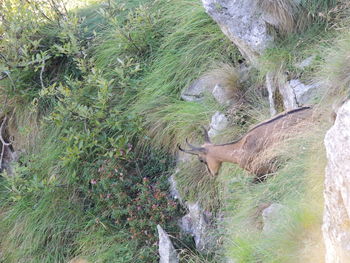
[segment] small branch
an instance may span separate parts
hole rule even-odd
[[[9,75],[5,73],[5,75],[0,76],[0,81],[8,77],[9,77]],[[3,71],[2,73],[4,73]]]
[[[33,4],[31,1],[27,0],[24,0],[30,5],[34,5],[35,9],[40,12],[42,16],[51,22],[53,22],[53,20],[48,17],[38,6],[35,2],[35,0]]]
[[[5,141],[2,136],[3,131],[5,123],[6,123],[7,119],[7,117],[5,116],[2,123],[0,127],[0,140],[3,145],[8,146],[12,144],[10,143],[5,142]]]

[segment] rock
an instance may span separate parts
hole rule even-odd
[[[266,87],[268,91],[268,96],[270,108],[270,115],[273,116],[277,114],[276,105],[275,107],[275,102],[274,98],[276,90],[276,87],[274,79],[274,75],[272,72],[268,72],[266,76]]]
[[[273,233],[277,226],[280,221],[283,214],[282,212],[284,207],[283,205],[277,203],[273,203],[268,207],[264,209],[262,213],[263,221],[263,232],[266,234]]]
[[[216,112],[212,117],[211,119],[210,128],[208,132],[210,138],[212,138],[219,134],[219,133],[227,127],[229,123],[228,120],[224,114],[219,112]]]
[[[257,64],[257,58],[273,40],[273,36],[269,35],[267,26],[261,15],[255,7],[255,0],[202,0],[203,6],[205,7],[206,11],[218,24],[223,32],[238,48],[246,59],[254,64]]]
[[[191,84],[191,85],[182,92],[181,97],[183,100],[192,102],[195,101],[199,101],[203,99],[204,97],[205,92],[212,92],[208,88],[207,80],[204,78],[200,78],[196,80]]]
[[[160,225],[157,225],[157,228],[159,236],[159,249],[160,263],[178,263],[179,261],[177,253],[168,235],[162,228]]]
[[[317,93],[319,87],[321,87],[317,84],[314,84],[306,85],[301,82],[297,79],[293,79],[289,81],[289,83],[292,88],[293,89],[296,101],[299,106],[302,106],[310,102],[312,98],[314,98]]]
[[[298,62],[295,66],[300,69],[303,69],[310,66],[314,60],[315,58],[314,54],[313,56],[311,56],[305,59],[299,63]]]
[[[181,97],[183,100],[193,102],[199,101],[203,100],[206,93],[210,94],[211,93],[218,103],[225,105],[227,105],[231,103],[235,94],[227,88],[223,86],[219,83],[215,85],[209,82],[206,78],[207,77],[202,77],[197,80],[182,92]]]
[[[232,100],[232,93],[230,92],[224,87],[219,84],[216,84],[212,92],[213,97],[215,98],[217,102],[224,105],[229,105]]]
[[[277,73],[269,72],[266,76],[266,86],[269,95],[270,113],[272,117],[277,113],[276,109],[275,100],[275,96],[277,89],[282,97],[284,109],[287,110],[292,110],[310,103],[313,98],[318,94],[320,85],[314,84],[306,85],[298,79],[294,79],[287,81],[286,77]]]
[[[189,213],[182,218],[180,224],[182,231],[193,236],[195,241],[196,249],[201,252],[206,252],[214,247],[215,243],[215,238],[210,234],[210,230],[212,227],[210,223],[210,216],[208,213],[204,213],[201,208],[198,202],[194,203],[187,203]]]
[[[324,141],[326,149],[328,162],[326,169],[324,195],[324,213],[322,230],[326,249],[326,263],[339,263],[350,262],[350,102],[349,100],[339,108],[335,122],[331,128],[327,133]]]
[[[288,111],[289,110],[295,109],[298,108],[298,105],[294,91],[294,90],[289,81],[287,81],[285,82],[280,84],[279,87],[279,91],[283,99],[283,101],[284,109]]]

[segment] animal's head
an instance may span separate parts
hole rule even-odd
[[[218,175],[219,170],[221,166],[222,162],[218,160],[216,156],[214,155],[212,150],[215,145],[211,143],[210,139],[209,138],[207,130],[206,130],[203,126],[205,143],[202,145],[198,147],[193,145],[189,143],[187,139],[186,140],[187,145],[191,149],[183,149],[179,144],[178,146],[179,150],[183,152],[197,156],[200,162],[204,163],[206,166],[211,175]]]

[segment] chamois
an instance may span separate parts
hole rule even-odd
[[[179,144],[178,149],[188,154],[197,155],[200,162],[204,163],[211,175],[218,175],[222,162],[228,162],[237,164],[242,168],[256,175],[260,178],[267,174],[274,172],[275,167],[268,162],[259,163],[255,161],[260,157],[266,149],[282,141],[289,136],[293,135],[293,129],[311,116],[313,111],[310,107],[303,107],[282,113],[267,121],[260,123],[250,130],[238,140],[229,143],[221,144],[214,144],[210,141],[207,130],[203,127],[205,143],[199,147],[191,145],[186,138],[186,143],[190,148],[189,150],[181,148]]]

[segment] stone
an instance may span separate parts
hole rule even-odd
[[[195,101],[199,101],[203,100],[205,93],[206,92],[210,92],[212,91],[208,90],[207,80],[204,78],[200,78],[196,80],[187,88],[186,87],[181,94],[181,98],[186,101],[194,102]]]
[[[289,110],[295,109],[298,108],[298,103],[297,103],[295,95],[294,90],[289,81],[287,81],[285,82],[280,84],[279,87],[279,91],[283,99],[283,101],[284,109],[288,111]]]
[[[268,91],[268,95],[270,110],[270,115],[273,116],[277,114],[274,98],[276,90],[276,87],[274,79],[274,75],[272,72],[268,72],[266,76],[266,87]]]
[[[222,31],[238,48],[244,57],[253,64],[257,65],[257,58],[273,40],[273,38],[268,32],[268,27],[255,6],[255,0],[201,0],[206,11],[220,27]]]
[[[219,84],[216,84],[212,92],[213,97],[214,97],[219,104],[226,105],[230,104],[230,103],[232,100],[232,96],[231,92],[230,92],[224,87]]]
[[[162,228],[160,225],[157,225],[157,228],[159,236],[159,249],[160,263],[178,263],[179,261],[177,253],[168,235]]]
[[[310,66],[314,60],[315,58],[315,56],[313,55],[305,59],[299,63],[298,63],[294,66],[300,69],[305,69],[305,68]]]
[[[281,221],[282,215],[283,217],[283,212],[284,206],[280,204],[276,203],[274,203],[269,206],[263,210],[262,214],[263,222],[263,232],[266,234],[273,233],[276,228]]]
[[[296,101],[299,106],[302,106],[310,102],[317,94],[318,88],[321,86],[317,84],[304,85],[300,80],[296,79],[293,79],[289,81],[289,83],[292,88],[294,92],[295,98]]]
[[[324,211],[322,231],[326,250],[325,263],[339,263],[350,262],[350,101],[348,100],[338,110],[334,125],[328,131],[325,137],[324,141],[326,149],[328,162],[327,163],[325,178],[324,199]]]
[[[210,138],[212,138],[216,136],[217,135],[228,126],[229,122],[225,115],[223,113],[217,112],[211,118],[210,128],[208,132]]]
[[[270,112],[271,116],[276,115],[275,95],[278,88],[278,91],[282,97],[284,109],[287,110],[291,110],[308,104],[318,95],[320,88],[320,84],[311,84],[307,85],[303,83],[298,79],[294,79],[287,81],[286,77],[273,72],[269,72],[266,76],[266,88],[268,91],[269,100],[270,108]]]
[[[214,247],[215,243],[215,238],[211,235],[210,230],[212,227],[210,223],[210,218],[208,213],[203,212],[198,202],[194,203],[187,203],[187,205],[189,212],[188,214],[181,218],[180,225],[181,230],[185,233],[192,235],[194,237],[196,249],[200,252],[206,252],[210,250]]]

